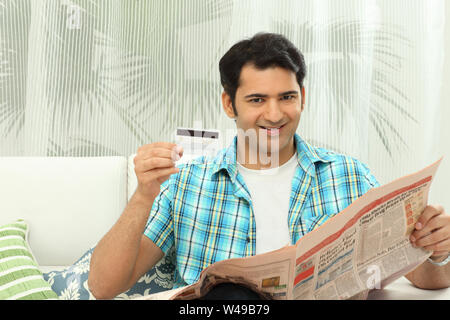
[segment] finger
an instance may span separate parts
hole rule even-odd
[[[136,164],[135,169],[136,173],[143,173],[159,168],[170,168],[175,166],[175,163],[171,160],[173,159],[163,158],[151,158],[141,161],[140,161]]]
[[[184,151],[182,146],[180,145],[176,145],[176,146],[172,148],[172,158],[175,162],[176,161],[180,160],[183,155]]]
[[[447,251],[434,251],[432,255],[432,257],[435,257],[446,256],[450,253]]]
[[[147,151],[152,149],[159,148],[171,150],[175,147],[177,146],[177,144],[168,142],[155,142],[157,143],[147,144],[142,146],[137,149],[137,155],[143,154],[147,153]]]
[[[176,143],[166,142],[158,142],[150,144],[154,147],[159,147],[168,149],[172,149],[174,147],[178,145]]]
[[[137,160],[146,160],[155,157],[174,159],[175,157],[176,152],[174,151],[175,147],[171,149],[158,147],[156,148],[149,148],[145,150],[143,150],[136,156]]]
[[[179,170],[175,172],[170,174],[158,177],[157,180],[161,183],[162,183],[168,179],[173,175],[179,172]]]
[[[182,156],[184,151],[181,145],[175,145],[170,148],[171,149],[159,147],[154,148],[150,148],[142,152],[140,155],[143,159],[147,159],[153,157],[164,157],[172,159],[175,162],[179,160]]]
[[[183,155],[184,151],[183,147],[180,145],[176,145],[176,147],[174,149],[175,152],[180,155],[180,157]]]
[[[165,177],[169,177],[173,174],[174,174],[178,173],[180,169],[176,167],[171,167],[173,168],[160,168],[145,172],[139,175],[138,178],[139,183],[141,183],[145,185],[151,183],[153,183],[157,181],[161,184],[164,180],[161,178]]]
[[[439,229],[445,226],[450,224],[450,220],[449,217],[441,214],[436,216],[435,216],[429,220],[427,224],[420,230],[416,230],[412,232],[411,237],[417,240],[427,235],[437,229]]]
[[[441,206],[437,205],[436,206],[428,205],[424,210],[420,216],[416,224],[415,223],[415,227],[418,231],[425,227],[428,221],[435,216],[440,214],[443,212],[443,208]]]
[[[150,179],[154,180],[159,179],[161,180],[161,178],[166,176],[170,177],[170,175],[174,174],[179,172],[180,169],[177,167],[174,167],[170,168],[162,168],[153,170],[145,173]]]
[[[437,252],[435,251],[444,251],[449,252],[450,250],[450,239],[447,238],[447,239],[429,246],[422,247],[426,250],[429,251]]]
[[[415,245],[418,247],[423,247],[432,245],[440,242],[449,238],[449,233],[447,229],[446,228],[442,228],[435,231],[415,241]]]

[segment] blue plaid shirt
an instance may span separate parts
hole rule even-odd
[[[202,270],[214,262],[226,259],[254,255],[256,251],[256,229],[251,197],[242,176],[237,170],[236,161],[236,152],[237,136],[229,148],[221,150],[214,158],[203,157],[178,166],[180,171],[162,184],[160,193],[154,201],[144,233],[149,238],[166,253],[174,245],[176,253],[176,270],[174,282],[174,288],[197,282]],[[334,153],[325,149],[313,147],[301,139],[296,133],[294,139],[297,151],[298,165],[292,183],[288,219],[290,237],[292,245],[304,235],[313,230],[341,211],[371,188],[379,185],[366,166],[354,158]]]

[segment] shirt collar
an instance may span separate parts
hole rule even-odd
[[[306,142],[295,132],[294,138],[294,142],[296,146],[297,154],[297,160],[300,167],[307,173],[312,176],[315,176],[315,162],[331,162],[332,160],[323,152],[312,146]],[[235,136],[229,147],[220,151],[213,159],[212,175],[222,170],[226,170],[233,181],[236,179],[237,171],[236,159],[237,145],[237,136]]]
[[[326,155],[326,153],[312,146],[301,138],[298,134],[294,134],[294,140],[296,145],[297,153],[297,157],[299,166],[307,173],[312,176],[315,176],[315,163],[320,162],[328,163],[332,161],[332,159]]]

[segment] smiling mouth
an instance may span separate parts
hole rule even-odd
[[[278,130],[285,126],[285,123],[284,125],[276,127],[270,127],[258,126],[261,128],[267,130],[271,130],[278,129]]]
[[[279,135],[281,130],[285,125],[284,123],[284,125],[277,127],[270,127],[258,126],[265,131],[267,135],[272,136],[277,136]]]

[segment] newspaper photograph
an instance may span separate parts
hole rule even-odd
[[[277,250],[249,257],[224,260],[212,264],[203,270],[198,281],[191,285],[143,297],[139,299],[166,299],[187,300],[200,298],[216,285],[225,282],[236,283],[247,287],[258,293],[264,299],[294,300],[325,299],[366,299],[370,290],[383,288],[390,283],[408,273],[424,262],[433,253],[420,248],[414,248],[408,239],[420,215],[427,205],[430,186],[442,158],[416,173],[405,176],[385,185],[371,189],[342,211],[311,232],[299,239],[295,245],[286,246]]]
[[[294,275],[294,266],[295,246],[287,246],[277,250],[262,254],[244,258],[237,258],[219,261],[209,266],[203,270],[200,276],[199,281],[192,285],[143,297],[139,299],[167,299],[188,300],[200,298],[205,295],[211,288],[220,283],[235,283],[246,287],[258,293],[261,298],[266,299],[286,299],[289,293],[292,292],[292,287]]]

